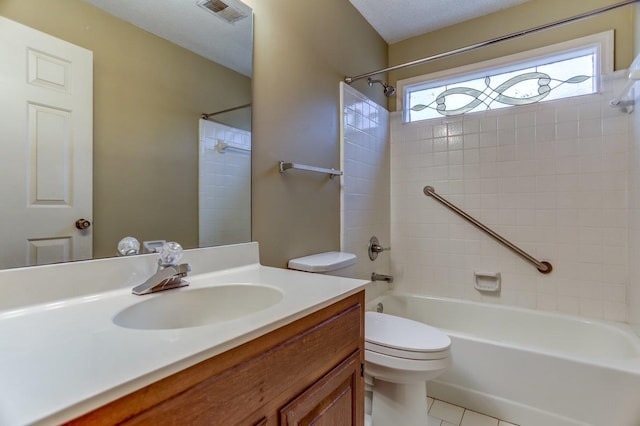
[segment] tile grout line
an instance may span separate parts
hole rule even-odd
[[[430,414],[432,408],[435,401],[439,401],[446,404],[456,407],[461,408],[463,411],[462,416],[460,420],[456,426],[461,426],[464,419],[464,416],[467,411],[473,412],[496,420],[499,426],[500,422],[507,423],[514,426],[520,426],[517,424],[511,423],[493,416],[486,414],[473,410],[468,409],[459,405],[453,404],[446,401],[430,397],[427,398],[432,400],[430,406],[428,403],[428,414]],[[432,415],[433,418],[438,419],[441,423],[444,422],[451,423],[448,421]]]

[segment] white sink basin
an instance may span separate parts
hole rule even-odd
[[[142,298],[150,297],[121,311],[112,319],[116,325],[126,328],[148,330],[159,330],[196,327],[236,319],[267,308],[279,302],[284,294],[279,290],[269,286],[253,284],[229,284],[218,286],[192,289],[170,290],[151,296],[138,296]]]

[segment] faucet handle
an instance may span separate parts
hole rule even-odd
[[[369,240],[368,251],[369,257],[372,261],[376,259],[379,253],[390,250],[392,249],[389,247],[382,247],[379,243],[379,239],[375,236],[374,236]]]
[[[373,244],[371,247],[371,251],[372,251],[376,253],[380,253],[384,251],[388,251],[392,249],[389,247],[383,247],[378,244]]]
[[[179,243],[175,242],[166,242],[160,250],[160,256],[158,260],[158,264],[163,267],[177,265],[181,257],[182,257],[183,249]]]
[[[130,236],[128,236],[119,241],[117,248],[117,256],[126,256],[135,255],[139,254],[140,250],[140,245],[139,241],[135,238]]]

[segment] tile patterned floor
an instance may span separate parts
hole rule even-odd
[[[435,400],[427,397],[429,409],[429,426],[519,426],[508,422],[463,408],[440,400]]]

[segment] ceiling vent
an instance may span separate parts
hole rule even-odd
[[[240,5],[233,4],[228,0],[223,1],[221,0],[203,0],[198,2],[198,6],[212,13],[218,17],[232,24],[249,16],[250,12],[243,10]]]

